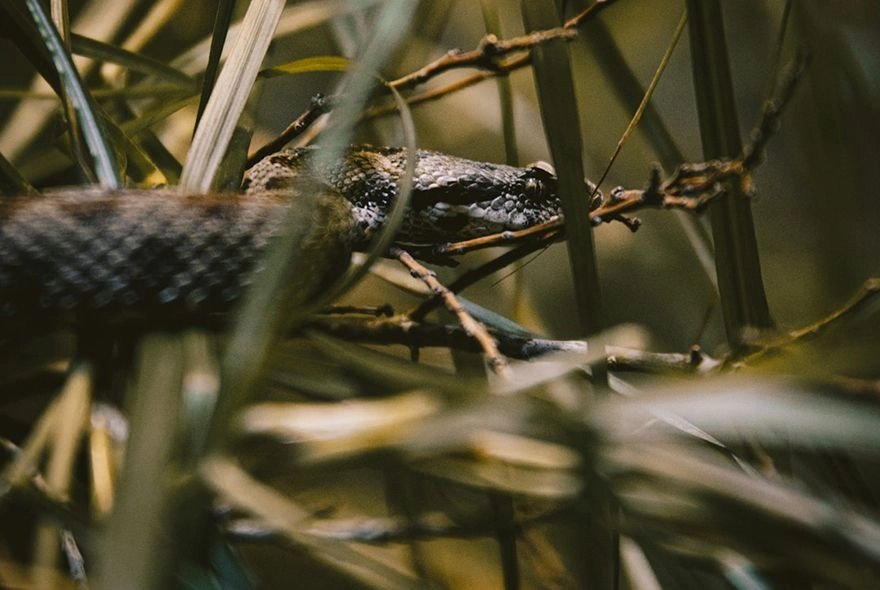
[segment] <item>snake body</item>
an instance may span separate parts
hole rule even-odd
[[[138,318],[148,322],[165,321],[175,325],[204,321],[230,310],[259,271],[268,244],[282,230],[289,210],[304,199],[301,180],[327,194],[312,211],[298,255],[309,257],[310,276],[298,298],[305,299],[344,270],[350,250],[366,243],[373,232],[380,227],[397,193],[397,182],[403,172],[405,153],[401,148],[352,148],[338,163],[319,169],[311,149],[286,150],[267,157],[246,173],[242,195],[185,195],[169,190],[123,191],[117,194],[95,189],[74,189],[48,196],[0,200],[0,336],[55,327],[60,323],[94,317],[102,322]],[[520,229],[560,214],[553,175],[539,167],[521,168],[477,162],[433,152],[418,151],[411,204],[398,239],[413,242],[453,241],[509,229]]]

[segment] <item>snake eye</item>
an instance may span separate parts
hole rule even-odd
[[[537,201],[545,201],[553,197],[556,191],[556,178],[552,166],[545,162],[538,162],[531,164],[528,168],[528,175],[525,181],[524,189],[525,197],[530,200]]]
[[[544,192],[544,184],[539,180],[535,178],[527,178],[524,189],[526,197],[531,200],[536,200],[542,196]]]

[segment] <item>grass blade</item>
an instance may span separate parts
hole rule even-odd
[[[77,139],[79,132],[91,159],[91,165],[99,183],[104,187],[110,189],[119,189],[122,185],[115,157],[96,115],[94,106],[65,47],[65,45],[40,4],[37,0],[26,0],[27,7],[41,36],[52,58],[55,67],[59,74],[64,92],[65,100],[74,119],[69,121],[73,151],[78,152]]]
[[[584,40],[597,54],[597,64],[603,72],[616,96],[629,112],[637,112],[645,90],[605,25],[600,19],[591,23],[589,34],[584,36]],[[672,171],[686,159],[653,103],[649,102],[645,106],[638,129],[642,137],[654,150],[661,164],[668,171]],[[701,221],[684,212],[676,212],[672,215],[680,224],[700,264],[716,291],[717,283],[714,259],[714,249],[707,230]]]
[[[97,589],[124,588],[158,588],[168,583],[175,554],[174,545],[169,543],[168,534],[173,488],[168,474],[178,440],[176,434],[179,415],[183,365],[181,338],[156,334],[144,339],[139,353],[138,372],[130,398],[130,415],[131,432],[127,445],[124,465],[117,490],[116,502],[101,539],[97,581],[94,585]],[[150,519],[150,526],[145,526],[145,517]],[[135,530],[140,531],[135,540],[132,534]]]
[[[132,52],[120,47],[79,35],[73,34],[71,39],[72,51],[76,54],[92,58],[98,61],[115,64],[146,75],[155,77],[159,80],[167,83],[186,91],[192,91],[195,87],[195,81],[189,76],[176,69],[148,56]]]
[[[0,195],[11,196],[30,194],[34,194],[36,191],[12,164],[0,152]]]
[[[601,329],[600,310],[600,291],[588,200],[584,183],[583,154],[580,124],[568,50],[565,41],[559,40],[536,46],[532,54],[536,87],[546,134],[559,181],[559,192],[566,221],[567,243],[582,336],[594,333]],[[542,30],[560,26],[559,18],[547,3],[540,4],[523,0],[522,11],[527,30]]]
[[[212,93],[202,118],[196,130],[181,176],[180,187],[183,191],[208,192],[212,189],[215,177],[251,90],[284,6],[283,0],[256,0],[249,5],[241,30],[230,53],[229,57],[217,80],[216,90]]]
[[[743,332],[749,327],[767,328],[773,325],[764,290],[754,226],[749,202],[739,186],[733,184],[726,195],[710,208],[709,213],[715,246],[716,270],[728,344],[734,350],[741,348]],[[705,159],[736,157],[742,150],[720,4],[717,0],[706,1],[691,0],[687,1],[694,83]]]
[[[195,124],[197,128],[215,86],[222,56],[230,25],[235,2],[231,0],[219,0],[217,7],[213,28],[207,66],[205,70]]]

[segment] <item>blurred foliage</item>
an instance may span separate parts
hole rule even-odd
[[[479,356],[453,348],[447,312],[432,312],[427,319],[448,339],[419,350],[416,336],[383,346],[358,344],[309,319],[307,308],[288,319],[271,302],[297,263],[277,258],[230,331],[130,334],[113,341],[88,329],[33,339],[2,353],[0,376],[0,587],[188,587],[419,588],[880,588],[880,309],[878,277],[880,154],[880,8],[875,3],[750,1],[722,3],[723,35],[703,19],[704,35],[727,51],[732,87],[728,132],[747,137],[783,66],[800,47],[809,50],[810,64],[755,177],[756,197],[744,203],[754,219],[754,238],[763,288],[752,280],[742,298],[765,297],[777,329],[737,334],[748,346],[729,356],[729,307],[720,303],[707,222],[646,210],[637,234],[618,223],[594,228],[597,285],[582,266],[577,298],[566,246],[558,243],[479,281],[464,292],[468,309],[500,334],[573,340],[563,351],[512,363],[510,380],[487,374]],[[6,194],[83,183],[91,166],[113,162],[129,187],[186,181],[201,188],[238,175],[250,153],[277,135],[321,94],[341,99],[325,133],[379,145],[406,145],[414,133],[398,115],[355,120],[369,107],[393,102],[370,85],[414,72],[453,48],[477,48],[488,27],[501,40],[525,34],[520,2],[397,2],[329,0],[266,4],[266,23],[280,10],[279,27],[264,26],[249,37],[239,74],[218,75],[211,104],[201,98],[211,41],[225,38],[226,22],[212,1],[70,1],[71,48],[47,49],[21,0],[1,6],[0,185]],[[617,0],[578,27],[575,39],[549,46],[535,67],[562,50],[572,65],[538,74],[528,66],[411,107],[417,145],[479,160],[533,162],[567,152],[565,125],[579,125],[584,172],[599,179],[671,40],[686,3]],[[693,71],[723,72],[715,54],[683,41],[675,50],[635,134],[625,143],[602,188],[646,186],[655,160],[667,167],[702,158],[707,106],[697,107]],[[407,274],[381,260],[335,304],[415,309],[428,295]],[[71,52],[88,95],[67,109],[55,93],[76,77],[71,70],[56,76],[51,51]],[[436,269],[444,284],[502,253],[492,250],[464,256],[458,269]],[[453,69],[401,94],[406,99],[475,73]],[[576,319],[587,315],[616,328],[588,335]],[[232,7],[232,30],[260,2]],[[103,148],[77,139],[82,128],[108,142]],[[193,165],[193,145],[218,163]],[[556,169],[579,170],[582,162],[555,162]],[[547,109],[579,120],[547,119]],[[547,14],[526,2],[533,19]],[[206,112],[195,132],[199,102]],[[37,70],[51,81],[31,83]],[[565,5],[567,18],[583,7]]]

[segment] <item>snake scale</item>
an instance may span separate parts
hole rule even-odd
[[[48,328],[76,319],[139,318],[147,322],[194,323],[222,314],[234,306],[261,268],[262,254],[282,228],[290,208],[303,198],[300,181],[309,180],[325,195],[313,209],[299,255],[314,260],[309,290],[315,290],[342,273],[351,250],[364,246],[382,223],[396,195],[406,156],[404,148],[351,147],[336,164],[320,167],[313,148],[287,149],[266,157],[246,173],[241,195],[188,195],[161,189],[111,193],[95,189],[74,189],[39,197],[6,199],[0,203],[0,334]],[[542,165],[523,168],[480,162],[429,151],[417,151],[411,203],[397,237],[402,242],[434,243],[456,241],[501,231],[525,228],[560,214],[554,175]]]

